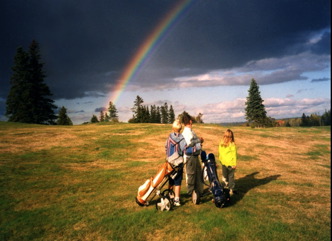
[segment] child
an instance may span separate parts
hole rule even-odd
[[[237,164],[237,150],[234,139],[234,135],[232,131],[229,129],[227,129],[224,134],[223,138],[221,141],[219,145],[219,159],[222,165],[222,179],[230,190],[230,195],[233,195],[235,186],[235,181],[234,177],[235,171]]]
[[[187,148],[184,156],[186,167],[186,174],[187,188],[188,194],[192,196],[192,200],[194,204],[200,204],[200,197],[203,193],[203,186],[201,170],[201,165],[199,160],[199,156],[201,151],[201,146],[204,140],[201,136],[200,139],[192,129],[193,119],[187,112],[182,112],[182,121],[185,126],[182,134],[185,139],[187,144]],[[193,152],[189,153],[189,149],[193,150]]]
[[[167,157],[170,157],[176,150],[183,161],[183,156],[186,145],[185,139],[184,138],[180,132],[182,128],[181,124],[180,124],[179,120],[175,120],[173,123],[172,128],[173,132],[169,135],[169,137],[166,142],[165,149],[166,147],[166,153]],[[183,163],[181,163],[177,168],[177,174],[174,179],[170,178],[169,182],[170,190],[174,185],[174,192],[175,196],[174,203],[175,206],[180,206],[180,197],[181,185],[183,173]],[[174,145],[171,144],[169,139],[176,143],[177,147],[178,148],[174,148]]]

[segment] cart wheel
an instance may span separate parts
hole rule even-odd
[[[218,196],[219,197],[215,197],[214,200],[215,206],[218,208],[222,208],[223,207],[225,203],[224,203],[222,198]]]
[[[159,211],[167,211],[171,210],[172,206],[172,203],[168,197],[161,197],[159,201],[159,202],[156,203],[156,209]]]
[[[168,197],[169,199],[172,203],[173,204],[174,202],[175,194],[173,190],[171,189],[165,189],[161,194],[162,197]]]

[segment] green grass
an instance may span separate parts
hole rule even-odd
[[[156,211],[154,199],[148,207],[140,207],[134,202],[138,187],[158,171],[164,160],[164,143],[171,129],[170,125],[132,124],[98,124],[66,127],[34,125],[0,122],[0,240],[168,240],[330,240],[331,214],[330,199],[330,128],[279,128],[257,129],[242,127],[232,127],[238,148],[238,166],[235,177],[239,191],[232,199],[231,206],[219,209],[211,202],[212,196],[204,196],[200,205],[192,204],[191,199],[186,193],[185,180],[182,187],[181,200],[183,205],[168,212]],[[205,138],[204,149],[217,155],[216,150],[225,127],[214,125],[195,125],[195,132]],[[218,163],[219,176],[221,171]]]

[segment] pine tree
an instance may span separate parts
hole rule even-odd
[[[263,104],[263,99],[262,99],[260,94],[259,87],[254,79],[252,79],[251,82],[249,90],[248,89],[249,94],[247,98],[247,100],[245,104],[246,106],[245,110],[246,114],[246,120],[254,126],[264,126],[264,122],[265,123],[267,118],[266,114],[265,107]]]
[[[169,110],[168,117],[169,123],[173,123],[175,120],[175,115],[174,110],[172,105],[171,105]]]
[[[156,117],[156,123],[162,123],[161,120],[161,111],[159,106],[157,106]]]
[[[110,117],[106,111],[104,114],[104,120],[105,122],[109,122],[110,121]]]
[[[104,117],[104,113],[101,109],[100,114],[100,116],[99,120],[100,122],[104,122],[105,121]]]
[[[56,125],[73,125],[72,121],[71,120],[68,116],[67,114],[67,110],[63,105],[59,112],[58,118],[56,123],[58,124]]]
[[[139,96],[137,96],[134,102],[134,106],[131,110],[134,112],[133,117],[131,121],[133,123],[142,123],[143,115],[143,110],[142,105],[144,102],[144,100]]]
[[[168,120],[168,107],[167,103],[164,103],[163,107],[162,105],[161,108],[161,123],[165,123],[163,124],[169,123]]]
[[[118,112],[115,105],[111,102],[113,101],[110,101],[109,104],[108,110],[110,114],[109,119],[110,117],[110,120],[114,122],[118,122],[118,117],[117,112]]]
[[[90,121],[92,123],[98,123],[99,122],[97,116],[95,115],[93,115]]]
[[[321,118],[322,122],[322,125],[327,126],[331,126],[331,110],[327,111],[326,109],[325,111]]]
[[[156,107],[157,106],[153,105],[151,106],[150,107],[150,122],[153,123],[158,123],[156,119],[157,119]]]
[[[12,67],[13,73],[11,77],[11,88],[8,96],[6,102],[6,114],[9,118],[9,121],[16,122],[31,123],[32,121],[31,117],[29,114],[29,106],[27,106],[28,92],[28,83],[29,75],[28,77],[29,69],[29,58],[28,54],[24,51],[22,47],[18,47],[14,60],[14,66]]]
[[[8,96],[6,113],[9,118],[9,121],[18,122],[42,124],[54,124],[55,116],[54,111],[57,107],[53,103],[55,102],[50,97],[52,94],[48,86],[44,82],[45,75],[43,69],[43,65],[41,62],[39,44],[33,40],[29,48],[29,52],[27,54],[21,47],[17,49],[17,52],[14,61],[13,72],[14,72],[11,78],[11,89]]]
[[[301,118],[301,122],[300,126],[305,127],[310,126],[310,120],[309,116],[306,116],[305,113],[303,113]]]

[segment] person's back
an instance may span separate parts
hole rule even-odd
[[[174,195],[175,193],[174,204],[176,206],[180,206],[180,196],[181,186],[183,174],[183,155],[186,145],[187,145],[184,138],[180,132],[182,128],[182,126],[178,119],[173,123],[172,128],[173,132],[171,133],[166,141],[165,147],[166,149],[166,154],[167,158],[169,158],[173,156],[173,154],[177,152],[177,160],[182,160],[180,164],[177,167],[177,174],[174,179],[170,179],[169,183],[170,187],[170,188],[174,186]]]
[[[178,132],[172,132],[169,136],[173,142],[169,143],[171,142],[168,140],[166,145],[169,145],[169,147],[166,146],[167,154],[168,158],[170,156],[176,151],[178,151],[179,155],[182,156],[183,156],[184,151],[186,146],[186,143],[184,138],[182,134]],[[175,149],[176,147],[177,144],[177,150]],[[176,143],[176,146],[175,144],[172,143]]]

